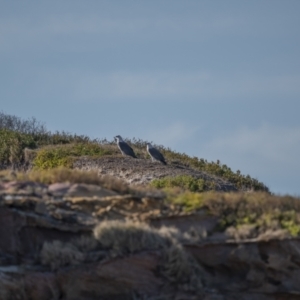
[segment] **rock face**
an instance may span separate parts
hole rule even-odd
[[[97,170],[100,175],[108,175],[122,179],[132,185],[142,185],[149,184],[153,179],[157,179],[168,176],[189,175],[198,179],[203,179],[215,183],[215,189],[218,191],[236,191],[235,186],[229,182],[218,177],[182,165],[170,164],[166,166],[158,162],[153,162],[150,160],[119,157],[103,157],[96,159],[92,159],[88,157],[81,157],[74,163],[73,167],[77,169],[86,170]]]
[[[29,182],[5,182],[0,184],[0,299],[30,299],[34,300],[49,299],[77,300],[82,299],[217,299],[283,299],[300,299],[300,239],[251,240],[238,242],[229,241],[222,237],[216,238],[217,219],[202,212],[191,214],[184,214],[175,208],[163,205],[161,194],[152,195],[145,192],[133,195],[124,195],[94,185],[62,183],[46,185]],[[143,240],[147,236],[152,239],[157,236],[159,243],[151,249],[129,250],[137,245],[131,245],[131,236],[121,242],[127,246],[119,250],[113,240],[105,243],[94,238],[93,231],[98,224],[108,224],[112,220],[130,220],[149,224],[143,232],[133,229],[133,237]],[[192,227],[194,231],[207,233],[193,240],[186,235]],[[58,260],[58,264],[51,264],[52,260]],[[115,237],[119,239],[121,230]],[[106,246],[110,244],[115,247]]]

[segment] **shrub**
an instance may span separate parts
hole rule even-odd
[[[160,271],[170,282],[181,285],[185,284],[186,290],[193,290],[199,292],[202,287],[201,278],[201,272],[200,268],[197,264],[185,251],[180,243],[176,238],[176,235],[173,228],[164,227],[161,229],[152,228],[146,224],[129,221],[125,222],[119,221],[107,221],[109,222],[100,223],[94,230],[94,236],[104,248],[109,249],[116,255],[127,254],[136,252],[162,249],[162,257],[160,267]]]
[[[23,133],[16,132],[5,129],[0,129],[0,163],[5,165],[12,164],[17,164],[22,163],[24,159],[24,155],[23,150],[27,147],[31,148],[36,146],[35,142],[31,135]]]
[[[122,254],[126,254],[146,250],[152,250],[162,248],[167,242],[163,236],[159,235],[157,231],[152,229],[148,225],[143,223],[114,221],[108,222],[103,222],[98,225],[94,230],[94,234],[95,238],[99,241],[103,248],[112,250],[118,255]]]
[[[174,229],[164,227],[162,230],[153,228],[144,223],[128,221],[124,222],[120,221],[103,221],[94,230],[94,237],[76,239],[66,243],[59,241],[45,242],[41,250],[40,259],[42,264],[48,266],[54,270],[64,267],[88,262],[92,255],[88,252],[95,252],[95,250],[102,249],[106,251],[106,256],[97,256],[100,260],[106,257],[128,255],[144,251],[161,250],[161,259],[157,273],[162,275],[169,280],[169,282],[175,284],[178,289],[182,288],[186,291],[200,292],[202,288],[201,276],[202,276],[200,268],[194,260],[186,252],[176,237]]]
[[[150,185],[156,188],[168,188],[179,187],[185,190],[187,190],[193,192],[202,192],[206,190],[209,190],[212,186],[208,181],[207,183],[204,179],[198,178],[198,179],[191,176],[185,175],[178,175],[180,176],[170,177],[166,177],[159,179],[154,179],[151,183]]]
[[[185,212],[188,212],[195,211],[203,207],[204,203],[204,195],[199,193],[186,192],[175,195],[171,192],[168,196],[167,201],[168,203],[172,203],[181,206]]]
[[[221,177],[227,180],[235,185],[237,189],[241,190],[248,190],[250,189],[256,191],[267,191],[268,193],[268,188],[264,184],[253,178],[248,175],[242,175],[240,171],[234,172],[226,165],[219,162],[220,161],[215,162],[209,162],[206,160],[195,157],[190,157],[185,154],[178,153],[169,149],[163,150],[165,157],[169,160],[174,160],[193,168],[202,171]]]
[[[105,155],[111,155],[111,150],[104,147],[98,144],[92,143],[74,143],[76,144],[61,145],[44,147],[37,151],[36,155],[33,161],[34,168],[39,169],[49,169],[58,167],[62,166],[71,168],[74,158],[82,156],[94,156],[99,157]]]
[[[22,119],[14,115],[5,114],[4,112],[0,112],[0,130],[4,130],[3,129],[20,133],[35,135],[45,134],[47,132],[45,127],[42,123],[38,121],[33,117],[29,119],[25,120]]]

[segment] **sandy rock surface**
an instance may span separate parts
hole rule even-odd
[[[179,164],[169,164],[165,166],[158,162],[152,162],[151,160],[141,159],[134,159],[130,157],[103,157],[96,159],[91,159],[87,157],[82,157],[75,162],[73,166],[75,168],[83,170],[97,170],[100,175],[110,175],[124,180],[130,184],[137,185],[143,185],[147,184],[153,180],[169,176],[188,175],[198,179],[200,178],[215,183],[216,190],[223,191],[237,191],[233,184],[216,176],[211,175]]]

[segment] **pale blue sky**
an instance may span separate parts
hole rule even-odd
[[[149,140],[181,152],[209,160],[219,160],[232,168],[262,181],[275,193],[300,195],[300,37],[300,0],[203,1],[199,0],[179,1],[174,0],[166,1],[92,1],[62,0],[42,1],[0,1],[0,110],[25,118],[33,116],[44,122],[50,130],[62,130],[94,137],[111,139],[118,134],[124,137]]]

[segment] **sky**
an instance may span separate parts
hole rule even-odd
[[[104,1],[92,0],[12,1],[0,0],[0,111],[27,119],[33,117],[43,122],[50,131],[60,130],[111,140],[118,134],[126,138],[138,138],[171,148],[176,151],[212,161],[220,160],[234,171],[238,170],[263,182],[276,194],[300,195],[300,16],[300,0],[254,0],[250,1],[232,0],[180,0],[125,0]]]

